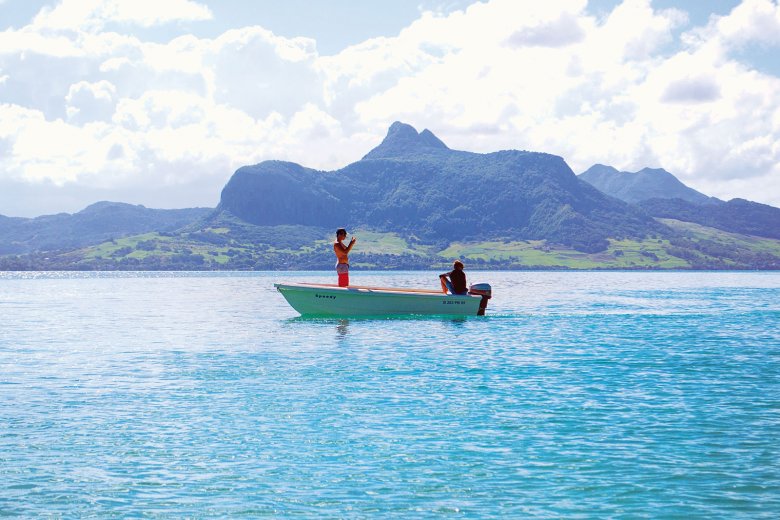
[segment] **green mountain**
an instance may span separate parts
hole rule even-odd
[[[64,213],[33,218],[15,218],[0,216],[0,255],[21,254],[44,251],[71,250],[99,243],[116,238],[154,231],[168,232],[184,227],[213,211],[207,208],[195,208],[170,210],[150,209],[143,206],[112,202],[98,202],[75,214]]]
[[[578,176],[606,194],[637,205],[653,217],[696,223],[724,231],[769,238],[780,238],[780,209],[742,199],[736,199],[726,202],[713,197],[709,197],[683,184],[672,174],[662,169],[654,169],[646,168],[638,172],[620,172],[613,167],[597,164]]]
[[[780,209],[740,200],[725,202],[705,197],[704,203],[664,197],[647,199],[633,205],[606,194],[575,175],[562,158],[542,153],[512,150],[483,154],[452,150],[427,129],[419,133],[409,125],[394,122],[382,143],[356,162],[336,171],[318,171],[291,162],[269,161],[238,169],[224,188],[216,209],[157,210],[117,203],[99,203],[73,215],[56,215],[31,219],[0,218],[0,270],[73,269],[121,270],[252,269],[332,269],[334,259],[331,246],[336,227],[346,227],[360,238],[349,259],[356,269],[444,269],[455,258],[465,259],[468,269],[570,268],[575,269],[780,269]],[[672,198],[677,192],[666,190],[662,194]]]
[[[483,154],[451,150],[428,130],[419,133],[411,126],[396,122],[390,128],[384,141],[361,160],[337,171],[317,171],[290,162],[269,161],[239,169],[223,189],[216,216],[225,211],[244,221],[261,226],[285,224],[334,228],[342,226],[395,232],[415,237],[424,243],[448,243],[454,240],[495,239],[524,240],[547,240],[585,252],[606,250],[609,238],[642,238],[667,233],[664,226],[633,206],[606,196],[587,183],[578,179],[562,158],[548,154],[514,150]]]
[[[727,202],[721,201],[698,204],[679,199],[662,199],[656,198],[643,201],[638,205],[654,217],[672,219],[695,223],[725,231],[761,237],[780,239],[780,209],[766,205],[741,199],[733,199]]]
[[[687,186],[678,180],[674,175],[663,169],[657,169],[645,168],[637,172],[622,172],[610,166],[596,164],[581,174],[579,178],[589,183],[604,193],[629,203],[636,203],[650,199],[672,199],[677,198],[690,202],[699,204],[718,201]]]

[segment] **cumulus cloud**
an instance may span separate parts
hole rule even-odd
[[[292,160],[318,169],[335,169],[362,157],[397,119],[432,130],[452,148],[486,152],[514,147],[562,155],[576,172],[598,162],[633,171],[647,166],[667,168],[697,190],[723,198],[742,197],[780,206],[780,79],[742,64],[732,51],[750,43],[780,47],[780,10],[773,0],[745,0],[726,16],[713,16],[704,27],[690,27],[684,10],[654,8],[650,0],[625,0],[604,17],[593,16],[586,0],[552,0],[548,2],[486,1],[446,14],[425,13],[395,36],[370,39],[329,56],[321,55],[313,38],[285,38],[259,26],[236,27],[210,39],[188,34],[165,42],[149,42],[121,31],[123,24],[145,26],[210,19],[212,13],[201,3],[188,0],[155,0],[154,4],[126,0],[64,0],[52,8],[44,8],[27,26],[0,32],[0,214],[29,215],[82,208],[99,197],[160,207],[216,205],[221,188],[237,167],[267,159]]]
[[[63,30],[99,30],[109,23],[126,23],[149,27],[175,21],[195,21],[212,19],[212,13],[205,5],[189,0],[63,0],[54,8],[44,7],[34,19],[33,24],[36,28]]]
[[[756,42],[774,45],[780,44],[780,4],[769,0],[745,0],[727,16],[717,17],[708,31],[715,33],[719,38],[736,45],[743,45],[750,42]]]
[[[720,90],[717,84],[709,78],[687,78],[675,81],[669,84],[662,95],[662,101],[671,102],[693,103],[714,101],[720,97]]]
[[[534,27],[525,27],[515,32],[510,36],[508,41],[511,46],[540,46],[557,47],[564,46],[581,41],[584,37],[584,32],[580,27],[576,18],[565,12],[561,17],[554,21],[543,23]]]
[[[90,202],[86,197],[113,192],[112,199],[148,204],[155,199],[162,207],[216,204],[222,186],[235,168],[243,164],[281,156],[297,160],[292,151],[301,151],[300,135],[315,141],[332,138],[334,119],[316,108],[322,97],[314,41],[305,38],[283,39],[260,27],[249,27],[226,32],[213,40],[184,35],[167,43],[145,42],[134,37],[101,30],[96,20],[148,22],[183,18],[187,11],[163,9],[153,21],[139,18],[121,2],[63,2],[52,10],[43,10],[29,26],[1,33],[0,64],[4,79],[0,92],[0,177],[17,187],[24,182],[40,187],[41,191],[69,193],[62,204],[72,204],[79,186],[86,196],[77,206],[43,207],[37,201],[50,205],[52,198],[42,195],[32,200],[16,200],[13,190],[0,190],[0,214],[32,215],[59,210],[77,210]],[[191,7],[191,2],[161,2],[162,7]]]
[[[67,119],[77,124],[100,120],[106,121],[110,119],[114,112],[115,104],[116,89],[113,84],[105,80],[94,83],[81,81],[70,86],[68,93],[65,98]]]
[[[255,117],[264,117],[274,111],[290,116],[307,103],[322,97],[322,85],[314,66],[317,55],[314,41],[306,38],[289,39],[276,36],[271,32],[259,27],[249,27],[239,30],[230,30],[213,41],[204,54],[203,63],[210,71],[212,95],[217,102],[238,108]]]

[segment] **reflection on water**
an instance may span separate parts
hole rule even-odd
[[[337,338],[342,339],[348,335],[349,331],[349,319],[339,319],[336,328]]]
[[[440,323],[446,327],[452,326],[453,330],[463,329],[469,318],[464,316],[458,316],[454,318],[445,317],[415,316],[415,321],[424,320],[429,320],[431,324]],[[336,339],[342,340],[347,338],[350,332],[349,328],[350,320],[345,318],[331,320],[336,322]],[[376,320],[378,324],[396,321],[402,321],[410,318],[409,316],[394,318],[384,318]]]
[[[346,318],[315,316],[298,316],[284,320],[282,322],[293,326],[292,330],[296,333],[305,336],[309,334],[317,334],[321,332],[314,332],[323,327],[329,328],[335,326],[335,339],[342,340],[354,335],[355,329],[362,335],[369,329],[380,334],[387,332],[389,337],[399,338],[399,332],[397,328],[401,322],[428,323],[420,329],[420,325],[411,325],[410,331],[419,330],[432,330],[431,327],[448,329],[453,332],[463,332],[469,323],[485,323],[485,317],[468,316],[398,315],[400,316],[359,316]],[[368,329],[364,326],[368,323]]]

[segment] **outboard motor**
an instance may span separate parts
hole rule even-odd
[[[478,316],[484,316],[488,301],[492,296],[492,289],[490,284],[484,283],[479,283],[477,284],[472,284],[469,288],[468,294],[472,295],[476,295],[481,296],[481,300],[478,312]]]

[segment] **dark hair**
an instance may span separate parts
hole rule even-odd
[[[336,237],[337,237],[343,234],[344,235],[346,236],[347,232],[346,233],[346,229],[342,228],[338,228],[336,232]]]
[[[464,264],[459,260],[455,260],[453,264],[454,269],[463,270],[464,268]]]

